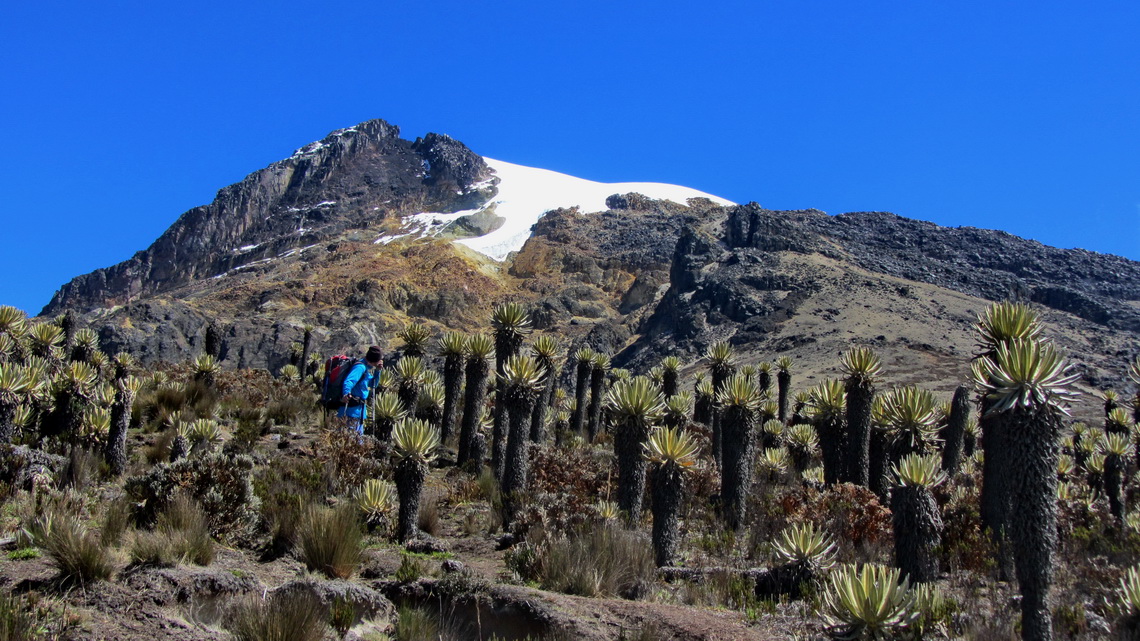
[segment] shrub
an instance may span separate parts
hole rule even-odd
[[[253,491],[252,479],[253,461],[249,456],[223,453],[211,453],[202,456],[184,459],[168,464],[159,464],[146,474],[129,478],[125,484],[126,492],[136,504],[135,521],[145,527],[153,526],[161,512],[165,511],[179,494],[186,493],[198,501],[207,515],[211,534],[219,538],[240,539],[251,535],[258,521],[260,500]]]
[[[310,571],[318,571],[331,578],[347,579],[354,573],[362,558],[362,533],[357,519],[355,506],[349,504],[333,509],[312,506],[303,513],[297,532],[298,557]]]
[[[237,641],[322,641],[326,628],[325,609],[315,597],[305,592],[289,592],[281,594],[276,594],[264,599],[257,596],[250,596],[243,599],[232,609],[224,624]]]
[[[402,556],[401,564],[395,573],[395,580],[401,583],[407,583],[415,581],[427,574],[427,569],[423,561],[414,556],[406,554]]]

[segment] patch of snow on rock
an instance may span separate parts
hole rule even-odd
[[[496,260],[504,260],[510,253],[521,249],[531,234],[531,228],[546,211],[577,206],[583,214],[608,210],[605,199],[614,194],[639,193],[653,199],[671,201],[686,205],[688,198],[706,198],[723,206],[733,202],[691,188],[661,183],[602,183],[587,180],[548,170],[517,165],[484,157],[486,163],[500,179],[497,196],[480,209],[494,206],[494,214],[506,220],[499,229],[480,237],[463,239],[456,241]],[[480,210],[448,214],[457,218]],[[446,216],[439,214],[429,214],[433,216]]]

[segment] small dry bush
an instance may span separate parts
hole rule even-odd
[[[439,499],[435,492],[424,496],[420,506],[417,523],[420,530],[429,534],[434,537],[439,537],[442,532],[442,523],[439,511]]]
[[[603,499],[608,499],[617,476],[613,474],[612,456],[595,448],[572,448],[546,445],[532,448],[531,475],[528,493],[528,504],[535,509],[528,509],[517,529],[523,531],[539,525],[549,531],[570,532],[584,525],[594,513],[593,506]]]
[[[30,532],[35,545],[45,551],[58,570],[62,583],[83,585],[110,578],[114,571],[113,559],[108,549],[97,535],[87,529],[77,515],[56,509],[49,509],[34,522]]]
[[[255,493],[261,500],[261,520],[270,536],[265,552],[265,560],[281,557],[294,547],[296,541],[297,527],[304,509],[316,501],[317,496],[323,492],[324,483],[322,466],[319,461],[309,458],[281,458],[273,458],[268,465],[258,469],[254,482]]]
[[[224,627],[232,633],[236,641],[322,641],[327,627],[325,609],[317,599],[310,594],[302,592],[292,592],[283,594],[274,594],[265,599],[255,596],[249,596],[239,601],[226,618]]]
[[[807,521],[820,525],[839,544],[838,557],[840,561],[861,561],[874,560],[875,552],[892,541],[893,529],[890,511],[879,503],[877,496],[866,488],[850,484],[838,484],[819,490],[807,487],[789,489],[779,494],[779,505],[785,521],[771,524],[781,529],[791,523]]]
[[[159,517],[154,530],[137,532],[131,551],[131,560],[135,563],[167,567],[186,562],[204,566],[212,562],[214,557],[214,542],[210,535],[208,520],[199,503],[186,495],[179,495]]]
[[[129,478],[124,485],[125,491],[137,507],[134,516],[136,522],[144,527],[152,527],[158,516],[181,494],[188,494],[201,503],[209,521],[211,534],[222,539],[242,540],[252,535],[259,521],[260,500],[255,494],[252,481],[254,463],[249,455],[234,455],[223,453],[210,453],[183,459],[173,463],[157,465],[145,474]]]
[[[363,537],[355,506],[350,502],[333,509],[312,506],[303,513],[297,532],[297,555],[310,571],[317,571],[331,578],[347,579],[355,572],[361,561],[363,554],[361,542]]]
[[[652,546],[646,537],[638,532],[623,529],[615,525],[606,524],[597,527],[585,528],[569,536],[554,535],[532,537],[538,540],[520,545],[507,554],[507,566],[525,580],[537,582],[543,589],[585,596],[619,596],[632,599],[638,598],[647,592],[656,575]]]
[[[360,486],[369,479],[382,477],[380,461],[375,455],[375,441],[369,437],[362,436],[354,430],[341,426],[335,426],[330,429],[322,430],[308,453],[317,461],[321,462],[321,468],[324,472],[325,486],[324,491],[329,494],[344,494]]]

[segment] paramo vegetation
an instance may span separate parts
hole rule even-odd
[[[755,366],[738,366],[737,345],[716,342],[694,363],[672,355],[647,372],[613,368],[608,355],[533,331],[526,307],[510,302],[496,307],[485,334],[465,335],[411,323],[393,339],[393,350],[371,396],[363,435],[345,427],[316,404],[322,378],[311,326],[301,329],[291,363],[275,373],[223,368],[211,341],[193,362],[143,367],[127,354],[104,354],[93,330],[76,327],[72,316],[31,320],[12,307],[0,307],[0,491],[5,574],[46,559],[54,570],[50,581],[4,581],[0,602],[0,639],[86,638],[92,624],[73,597],[103,584],[134,585],[153,572],[216,566],[223,557],[236,587],[215,589],[210,616],[193,620],[203,638],[272,639],[373,638],[522,638],[464,618],[443,604],[478,598],[495,584],[519,584],[566,594],[737,611],[744,626],[801,638],[1140,639],[1140,512],[1132,510],[1139,487],[1140,357],[1129,364],[1130,379],[1103,393],[1104,421],[1080,423],[1068,416],[1076,378],[1072,365],[1044,334],[1032,307],[1018,303],[994,304],[977,317],[971,375],[948,399],[916,386],[895,386],[878,353],[858,346],[836,359],[840,377],[797,387],[795,362],[785,354]],[[243,583],[247,569],[284,563],[293,576],[259,590]],[[673,638],[671,632],[646,624],[620,638]],[[549,627],[526,632],[534,637],[572,638],[572,632]]]

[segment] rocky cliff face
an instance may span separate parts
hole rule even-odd
[[[1126,356],[1134,351],[1140,328],[1140,263],[1114,256],[1048,247],[998,231],[969,228],[947,228],[886,213],[855,213],[831,217],[819,211],[770,211],[753,204],[722,209],[717,216],[690,224],[680,233],[670,268],[668,290],[635,331],[638,336],[616,359],[616,363],[641,368],[670,353],[696,357],[712,342],[728,339],[758,361],[790,352],[807,361],[814,372],[834,371],[838,355],[852,344],[866,344],[893,355],[900,376],[929,385],[932,378],[947,388],[964,376],[973,342],[969,326],[987,302],[1013,298],[1035,303],[1042,309],[1052,335],[1073,354],[1089,385],[1120,385]]]
[[[68,308],[81,310],[118,305],[158,294],[261,261],[304,250],[346,231],[406,211],[448,211],[460,208],[471,199],[490,195],[471,188],[491,176],[481,158],[448,136],[433,134],[411,143],[399,137],[399,128],[378,119],[332,133],[298,150],[291,157],[247,176],[243,181],[220,190],[213,203],[187,211],[147,249],[120,264],[77,277],[62,287],[41,313],[54,314]]]

